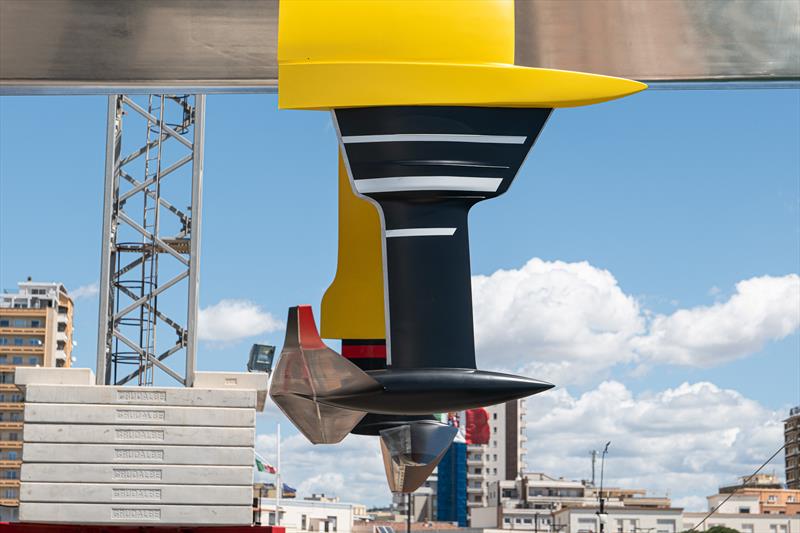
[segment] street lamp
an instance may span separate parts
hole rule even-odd
[[[603,486],[604,474],[604,460],[611,442],[609,440],[605,446],[601,456],[601,474],[600,479],[599,502],[599,511],[598,515],[600,523],[599,526],[600,533],[604,533],[606,516],[604,510]]]

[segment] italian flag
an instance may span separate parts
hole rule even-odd
[[[259,472],[264,472],[272,474],[277,474],[277,469],[271,464],[258,454],[256,452],[255,457],[255,463],[256,467]]]

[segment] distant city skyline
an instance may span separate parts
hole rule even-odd
[[[558,388],[527,400],[528,470],[579,480],[591,477],[590,450],[612,441],[604,472],[609,485],[645,488],[658,495],[669,492],[677,506],[704,510],[705,496],[749,473],[783,443],[783,420],[800,398],[800,90],[649,91],[613,103],[555,111],[507,196],[476,206],[470,221],[476,339],[480,367],[518,372],[555,383]],[[293,304],[311,303],[315,310],[336,269],[336,139],[327,113],[278,111],[274,95],[210,95],[207,104],[199,369],[243,370],[253,341],[282,345],[286,309]],[[14,289],[25,278],[65,283],[75,303],[75,366],[94,367],[95,357],[106,98],[100,97],[0,97],[0,288]],[[391,502],[375,440],[350,436],[340,446],[311,446],[272,405],[259,418],[258,451],[274,461],[275,423],[282,422],[284,480],[304,494],[323,492],[375,506]],[[766,470],[783,473],[782,454]]]

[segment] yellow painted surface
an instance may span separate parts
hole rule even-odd
[[[519,107],[573,107],[598,103],[626,96],[644,90],[647,86],[640,82],[612,77],[558,70],[526,68],[509,65],[466,65],[435,63],[325,63],[313,65],[284,64],[279,66],[279,107],[286,109],[317,109],[403,105],[445,105]]]
[[[439,0],[417,1],[377,0],[282,0],[280,7],[278,59],[279,65],[279,107],[289,109],[322,109],[394,105],[451,105],[519,107],[570,107],[597,103],[625,96],[646,89],[646,84],[620,78],[558,70],[514,66],[514,6],[512,0]]]
[[[403,62],[407,61],[471,63],[514,63],[514,0],[411,0],[281,0],[279,11],[279,36],[278,63],[361,62]]]
[[[333,281],[323,297],[321,307],[320,330],[322,338],[351,339],[385,339],[384,300],[382,260],[382,241],[380,219],[376,208],[367,201],[356,196],[352,190],[345,165],[340,153],[338,169],[339,191],[339,232],[337,272]]]

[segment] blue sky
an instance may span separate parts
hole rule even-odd
[[[615,475],[612,452],[606,473],[619,483],[635,483],[671,493],[692,507],[718,483],[749,472],[735,472],[770,455],[779,445],[772,422],[786,416],[789,406],[800,404],[800,340],[794,320],[800,304],[794,300],[794,274],[800,272],[800,91],[785,90],[651,91],[602,105],[555,111],[508,195],[475,207],[470,220],[473,274],[491,276],[499,270],[520,270],[534,257],[543,261],[534,278],[544,284],[562,261],[578,280],[607,270],[611,280],[597,281],[613,301],[635,302],[638,319],[652,338],[652,320],[686,310],[691,321],[719,311],[712,324],[742,319],[741,331],[752,325],[742,313],[760,306],[752,300],[736,299],[738,282],[763,277],[775,287],[776,300],[766,302],[765,329],[730,345],[692,346],[681,365],[674,346],[634,347],[630,356],[600,355],[588,366],[576,359],[577,367],[592,368],[592,374],[565,384],[549,401],[529,401],[530,416],[545,419],[545,409],[563,410],[566,418],[596,395],[611,399],[630,394],[632,406],[669,406],[675,391],[684,391],[694,399],[728,398],[730,413],[745,412],[772,426],[738,443],[753,455],[732,461],[726,456],[702,466],[665,466],[663,471],[687,469],[667,487],[620,459]],[[261,312],[283,320],[288,306],[309,302],[316,307],[336,268],[336,139],[327,112],[278,111],[274,95],[212,95],[207,100],[201,306],[207,308],[225,300],[243,300]],[[27,276],[64,282],[71,291],[98,280],[106,97],[0,97],[0,287],[10,289]],[[272,328],[251,337],[200,343],[199,368],[242,370],[249,345],[258,339],[280,345],[283,333]],[[332,470],[318,474],[298,467],[293,482],[302,488],[334,490],[341,482],[363,489],[364,499],[376,504],[389,499],[383,487],[370,492],[371,475],[355,481]],[[76,352],[79,366],[94,366],[97,299],[91,295],[76,301]],[[545,448],[530,442],[529,469],[573,477],[585,477],[580,441],[571,459],[558,463]],[[527,350],[496,365],[535,368],[541,343],[523,327]],[[491,366],[497,350],[520,343],[494,332],[486,339],[482,365]],[[268,454],[270,427],[280,417],[272,411],[261,418],[262,445]],[[328,452],[335,458],[360,448],[352,443]],[[285,445],[300,457],[309,452],[296,440]],[[744,436],[733,415],[728,430]],[[667,319],[664,331],[682,331]],[[287,438],[299,440],[285,423]]]

